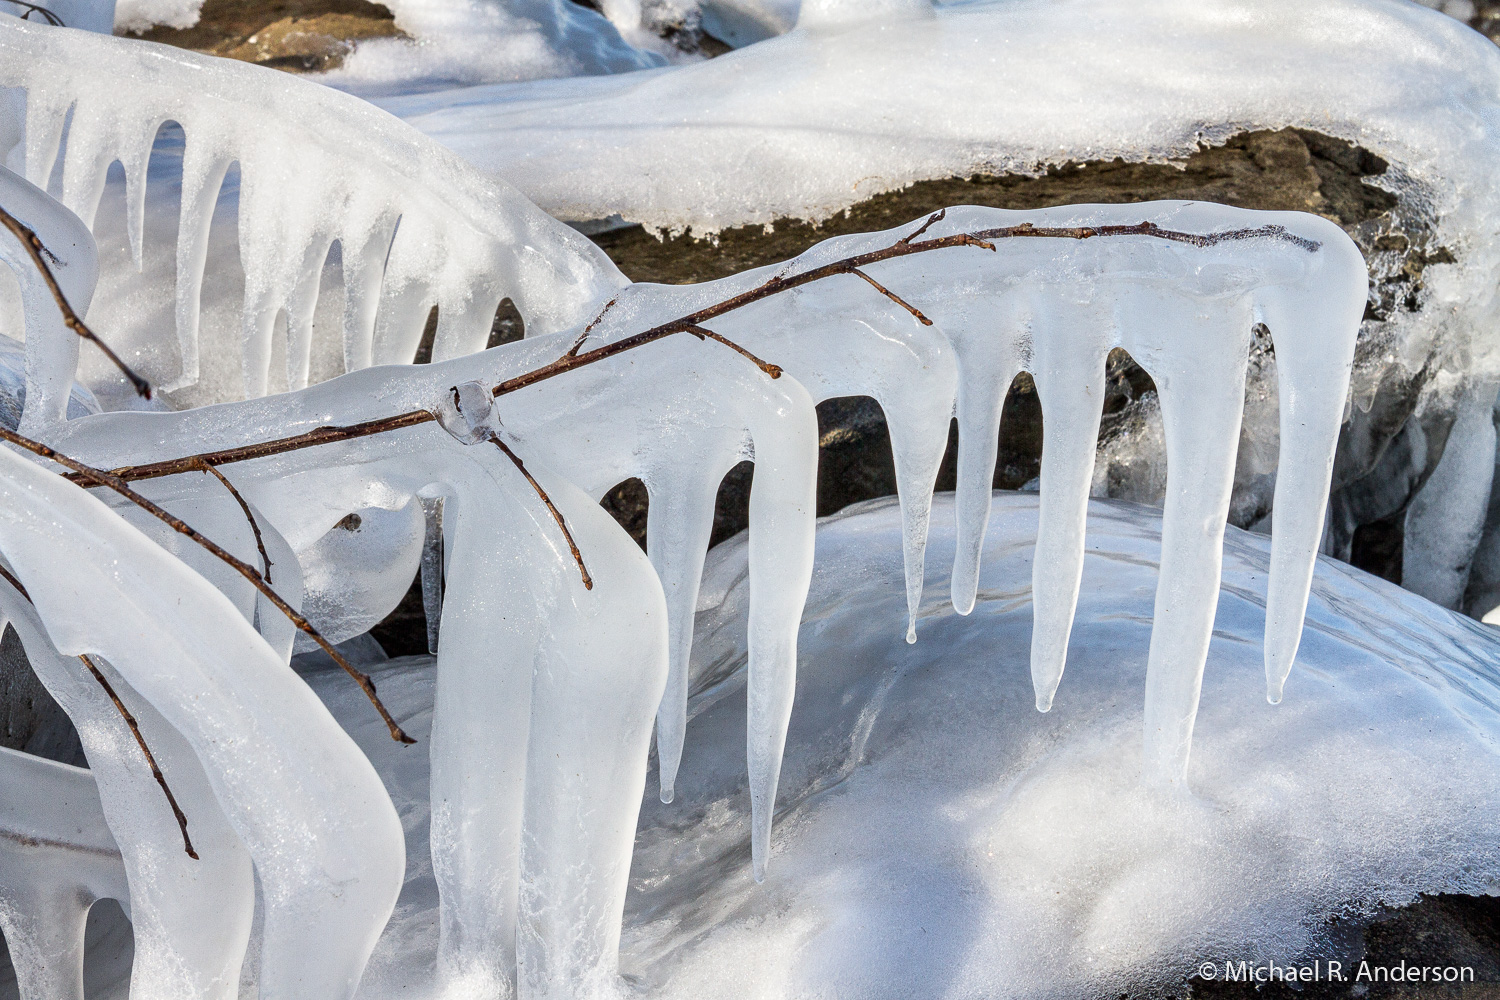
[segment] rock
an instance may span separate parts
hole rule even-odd
[[[381,4],[355,0],[205,0],[198,23],[184,30],[157,26],[139,37],[193,50],[296,72],[322,71],[336,68],[361,39],[402,36],[391,11]]]

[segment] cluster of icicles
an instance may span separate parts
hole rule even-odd
[[[493,181],[484,206],[471,173],[393,120],[332,93],[228,125],[211,79],[180,80],[199,57],[150,49],[156,80],[118,88],[103,63],[126,42],[0,20],[0,82],[27,88],[26,159],[32,180],[46,181],[70,105],[63,199],[88,217],[109,159],[121,155],[139,201],[143,150],[162,119],[179,120],[187,134],[178,296],[186,359],[211,188],[230,156],[243,164],[247,385],[264,387],[265,312],[305,303],[330,238],[369,252],[346,256],[346,376],[287,393],[173,413],[118,412],[62,419],[79,347],[27,257],[0,231],[0,254],[21,279],[28,324],[26,429],[49,446],[99,469],[136,466],[425,409],[436,421],[220,466],[247,503],[282,599],[303,607],[312,578],[339,580],[337,642],[384,618],[411,578],[421,541],[421,504],[441,502],[445,582],[431,741],[432,861],[442,901],[438,972],[451,995],[594,995],[614,974],[633,839],[654,720],[663,799],[671,796],[682,749],[693,616],[718,484],[732,465],[751,457],[748,752],[754,875],[763,876],[797,663],[796,640],[813,557],[818,400],[872,395],[889,417],[905,526],[909,639],[914,641],[930,500],[953,416],[959,420],[958,535],[951,600],[961,614],[973,609],[1003,398],[1018,371],[1033,373],[1047,426],[1034,573],[1032,669],[1038,709],[1049,708],[1062,676],[1083,559],[1085,518],[1109,350],[1123,346],[1150,374],[1160,392],[1170,474],[1145,704],[1146,780],[1183,783],[1214,614],[1252,327],[1264,323],[1275,340],[1282,434],[1265,630],[1268,696],[1279,699],[1299,641],[1367,279],[1360,253],[1337,226],[1315,217],[1188,203],[1068,207],[1021,213],[962,207],[890,232],[833,238],[788,263],[696,286],[627,285],[600,254]],[[402,887],[403,828],[372,766],[288,665],[295,630],[247,580],[137,508],[64,480],[51,466],[0,448],[0,558],[26,591],[0,584],[0,606],[41,679],[77,725],[92,771],[1,753],[0,918],[26,1000],[81,998],[82,924],[94,898],[126,902],[135,933],[132,997],[234,998],[260,886],[260,997],[350,998]],[[699,324],[723,340],[679,332],[493,398],[491,386],[854,255],[964,234],[989,234],[988,243],[902,254],[783,291]],[[261,565],[253,523],[218,478],[198,470],[136,482],[139,491],[248,563]],[[94,250],[85,225],[26,181],[0,169],[0,202],[48,244],[60,286],[81,308],[92,292]],[[502,289],[523,308],[529,338],[479,353],[467,319],[454,328],[446,360],[423,366],[364,367],[373,359],[408,360],[426,304],[439,295],[444,320],[492,311]],[[650,492],[647,555],[596,503],[608,487],[633,476]],[[94,670],[131,710],[186,813],[197,857],[185,854],[177,820]],[[330,543],[331,530],[353,511],[395,525],[362,545]],[[331,165],[300,188],[277,176],[275,163],[290,151]],[[1158,230],[1045,239],[1013,227],[1139,227]],[[253,71],[256,87],[305,97],[313,87]],[[514,451],[557,508],[559,521],[496,441]],[[226,80],[242,71],[203,59]]]

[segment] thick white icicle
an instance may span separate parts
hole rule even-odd
[[[21,287],[26,331],[26,400],[20,427],[29,434],[39,427],[65,419],[78,362],[80,338],[64,324],[60,309],[29,255],[8,230],[0,229],[0,259],[14,272]],[[92,298],[98,273],[97,251],[91,234],[78,218],[40,189],[0,165],[0,206],[32,230],[47,249],[43,255],[55,280],[77,315],[84,315]]]
[[[539,210],[503,182],[486,179],[465,162],[397,119],[350,95],[278,72],[149,43],[38,25],[0,14],[0,85],[26,90],[26,176],[43,187],[49,181],[70,107],[69,148],[61,182],[72,206],[89,214],[97,204],[100,173],[115,158],[126,166],[129,240],[139,264],[143,229],[146,167],[158,127],[169,119],[181,125],[185,136],[176,304],[181,372],[155,378],[177,389],[196,381],[200,291],[213,206],[228,165],[238,161],[241,179],[240,256],[245,275],[242,338],[245,391],[252,396],[266,392],[271,330],[280,311],[293,322],[289,363],[292,386],[302,381],[318,274],[330,243],[338,239],[350,262],[343,338],[346,361],[368,363],[375,291],[382,288],[388,305],[418,281],[429,286],[428,300],[445,304],[444,352],[482,348],[495,305],[508,295],[534,330],[553,331],[581,323],[624,279],[601,249]],[[409,304],[382,318],[383,340],[403,347],[390,360],[409,363],[427,313]]]
[[[187,818],[196,858],[187,856],[177,821],[127,725],[101,687],[76,657],[61,656],[49,641],[33,607],[6,585],[0,588],[0,604],[24,645],[31,666],[77,727],[108,823],[124,861],[135,945],[131,982],[132,996],[141,1000],[230,1000],[238,995],[239,972],[249,938],[255,899],[250,857],[221,811],[205,773],[189,744],[101,658],[94,661],[133,715]]]
[[[352,997],[363,967],[400,889],[404,863],[401,826],[377,775],[311,692],[275,655],[232,605],[205,581],[85,492],[7,450],[0,458],[0,546],[31,595],[53,645],[66,655],[89,653],[105,657],[186,739],[201,760],[218,802],[257,866],[266,905],[261,970],[261,998]],[[66,575],[54,572],[59,560],[70,567]]]
[[[111,898],[128,903],[129,891],[120,854],[104,818],[91,772],[0,746],[0,783],[6,791],[0,798],[0,920],[22,1000],[83,1000],[84,928],[89,908],[96,899]]]

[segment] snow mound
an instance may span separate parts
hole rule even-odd
[[[1038,509],[1035,495],[996,493],[978,606],[967,620],[952,614],[943,570],[929,576],[921,643],[908,647],[897,628],[905,611],[899,509],[888,499],[850,509],[820,524],[815,575],[799,643],[801,670],[782,782],[774,864],[760,887],[749,877],[749,802],[744,779],[745,541],[743,535],[713,551],[700,604],[692,725],[675,803],[643,802],[623,938],[622,970],[661,997],[1087,996],[1179,982],[1202,961],[1330,956],[1328,918],[1349,919],[1435,891],[1486,892],[1500,864],[1500,834],[1491,822],[1500,794],[1495,756],[1500,728],[1500,644],[1487,629],[1341,563],[1320,561],[1300,661],[1280,707],[1264,701],[1260,655],[1268,540],[1232,528],[1226,541],[1222,595],[1193,758],[1193,797],[1159,797],[1140,787],[1140,702],[1160,546],[1160,515],[1146,507],[1105,500],[1091,504],[1088,557],[1068,673],[1051,714],[1035,713],[1027,681],[1030,564]],[[426,744],[399,749],[342,678],[330,672],[309,679],[382,773],[403,820],[409,853],[406,890],[370,964],[360,998],[429,997],[437,929],[436,895],[426,843]],[[423,738],[434,684],[428,659],[397,661],[377,678],[403,725]],[[952,497],[939,497],[933,529],[934,566],[953,553]]]

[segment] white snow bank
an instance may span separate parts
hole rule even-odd
[[[116,0],[114,7],[114,30],[121,33],[129,32],[142,33],[156,26],[180,29],[193,27],[200,19],[203,0]]]
[[[1225,584],[1200,719],[1192,798],[1154,798],[1140,787],[1140,700],[1159,545],[1159,519],[1150,509],[1110,501],[1091,504],[1089,554],[1070,670],[1051,714],[1035,713],[1025,681],[1034,495],[996,494],[979,605],[968,620],[952,615],[941,570],[930,577],[923,642],[908,647],[892,624],[904,613],[899,512],[889,500],[854,508],[821,524],[814,581],[800,640],[801,673],[783,777],[775,863],[760,887],[749,878],[743,699],[745,539],[715,549],[704,583],[689,753],[672,806],[644,797],[623,940],[622,967],[661,997],[1086,996],[1178,980],[1203,961],[1335,955],[1318,938],[1325,917],[1356,915],[1430,891],[1485,892],[1500,869],[1500,834],[1491,822],[1500,794],[1495,756],[1500,727],[1500,646],[1485,628],[1339,563],[1320,562],[1300,665],[1279,708],[1262,698],[1259,640],[1267,546],[1265,538],[1233,530],[1226,542]],[[341,673],[329,672],[308,679],[379,769],[401,815],[409,853],[406,889],[369,965],[360,998],[430,997],[437,932],[436,896],[426,843],[426,749],[434,675],[426,658],[394,662],[378,674],[382,697],[420,744],[398,748]],[[951,556],[951,498],[939,497],[932,547]]]
[[[599,13],[567,0],[388,0],[398,27],[411,38],[372,39],[361,42],[340,67],[322,77],[326,83],[367,94],[401,92],[439,87],[630,71],[664,65],[666,60],[658,53],[641,49],[627,42],[618,27]]]

